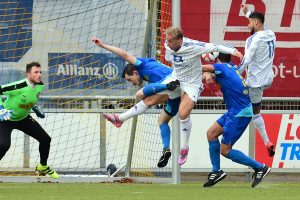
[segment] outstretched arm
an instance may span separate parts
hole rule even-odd
[[[205,64],[207,65],[202,65],[202,71],[205,72],[209,72],[214,73],[215,70],[214,69],[213,65],[209,64]]]
[[[198,54],[204,54],[212,52],[219,52],[227,54],[231,54],[232,55],[240,58],[240,61],[243,57],[243,55],[236,49],[235,48],[224,45],[218,44],[207,43],[196,41],[196,44],[199,44],[194,46],[194,51]]]
[[[107,50],[121,57],[129,63],[131,64],[135,64],[137,59],[133,56],[122,49],[120,49],[120,48],[105,44],[103,41],[96,37],[94,37],[90,40],[93,42],[98,46]]]
[[[248,19],[249,17],[250,16],[252,12],[250,11],[249,10],[247,5],[242,3],[240,6],[243,11],[243,12]]]

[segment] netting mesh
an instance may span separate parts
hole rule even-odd
[[[132,106],[137,88],[133,87],[122,78],[121,74],[125,65],[125,61],[115,55],[96,46],[90,41],[93,35],[99,37],[106,43],[123,49],[135,56],[140,57],[144,41],[146,22],[149,6],[149,1],[131,0],[63,0],[8,0],[0,2],[0,60],[1,84],[19,80],[25,77],[25,65],[33,60],[41,63],[45,88],[40,104],[47,110],[46,119],[37,119],[52,138],[51,147],[48,163],[52,168],[64,173],[101,173],[106,170],[107,165],[113,163],[118,168],[126,165],[132,120],[127,120],[119,130],[101,117],[102,108],[110,112],[122,112]],[[137,130],[133,152],[132,168],[136,175],[151,176],[170,176],[170,165],[162,170],[155,167],[161,154],[162,146],[157,121],[159,110],[155,107],[145,115],[138,118]],[[39,161],[38,143],[33,139],[26,138],[22,132],[13,131],[11,148],[1,161],[0,168],[5,171],[19,170],[24,171],[33,169]],[[164,16],[159,17],[160,21],[152,27],[158,26],[154,33],[155,37],[159,33],[166,15],[171,15],[164,10]],[[159,9],[169,6],[170,1],[158,1],[155,12],[157,16],[161,15]],[[160,39],[155,42],[160,44]]]

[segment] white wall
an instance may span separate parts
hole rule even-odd
[[[92,169],[96,169],[100,167],[100,113],[48,113],[46,119],[37,119],[52,138],[51,149],[49,159],[49,164],[57,169],[61,169],[78,170],[79,168],[85,170]],[[161,153],[161,142],[159,130],[156,124],[158,114],[147,114],[139,118],[134,152],[133,163],[134,167],[147,168],[155,168]],[[193,124],[190,140],[190,152],[186,164],[182,166],[182,170],[196,170],[198,168],[211,168],[208,150],[208,144],[206,138],[206,131],[213,122],[221,116],[220,114],[192,114],[191,117]],[[106,145],[107,157],[106,164],[113,163],[118,166],[122,166],[126,163],[131,127],[131,120],[129,120],[119,129],[115,128],[108,121],[106,124]],[[23,164],[23,142],[24,134],[18,131],[13,131],[12,136],[12,146],[0,164],[0,168],[7,167],[17,167],[22,168]],[[32,137],[30,140],[31,145],[30,158],[30,167],[34,167],[39,161],[38,143]],[[235,146],[235,147],[248,155],[248,147],[249,141],[247,128],[245,133]],[[221,164],[222,168],[246,168],[246,167],[236,164],[227,159],[221,158]]]

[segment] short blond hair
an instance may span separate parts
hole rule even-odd
[[[183,33],[181,28],[176,26],[171,26],[173,27],[170,27],[165,30],[165,34],[170,35],[173,37],[176,37],[174,38],[178,39],[183,37]]]

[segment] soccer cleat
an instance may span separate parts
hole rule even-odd
[[[178,164],[181,165],[182,165],[186,162],[189,150],[189,148],[183,148],[180,150],[180,154],[178,160]]]
[[[270,157],[273,157],[275,154],[275,147],[273,143],[269,141],[268,142],[265,146],[267,150]]]
[[[255,170],[255,171],[252,177],[254,179],[252,185],[253,188],[258,185],[271,170],[271,168],[265,165],[264,165],[262,169],[258,170]]]
[[[36,167],[36,172],[38,175],[38,176],[42,175],[42,176],[47,174],[48,175],[52,178],[57,179],[59,178],[59,176],[54,170],[50,169],[50,167],[46,165],[47,166],[44,166],[40,164],[39,163]]]
[[[171,152],[169,148],[164,148],[162,154],[162,155],[159,160],[157,166],[157,167],[161,168],[166,166],[168,163],[168,161],[171,155]]]
[[[123,122],[120,120],[118,115],[114,114],[104,113],[103,116],[115,126],[118,128],[120,128],[122,126]]]
[[[219,170],[219,171],[215,173],[211,172],[208,176],[208,181],[205,183],[204,183],[203,187],[210,187],[214,185],[225,178],[227,175],[223,170]]]

